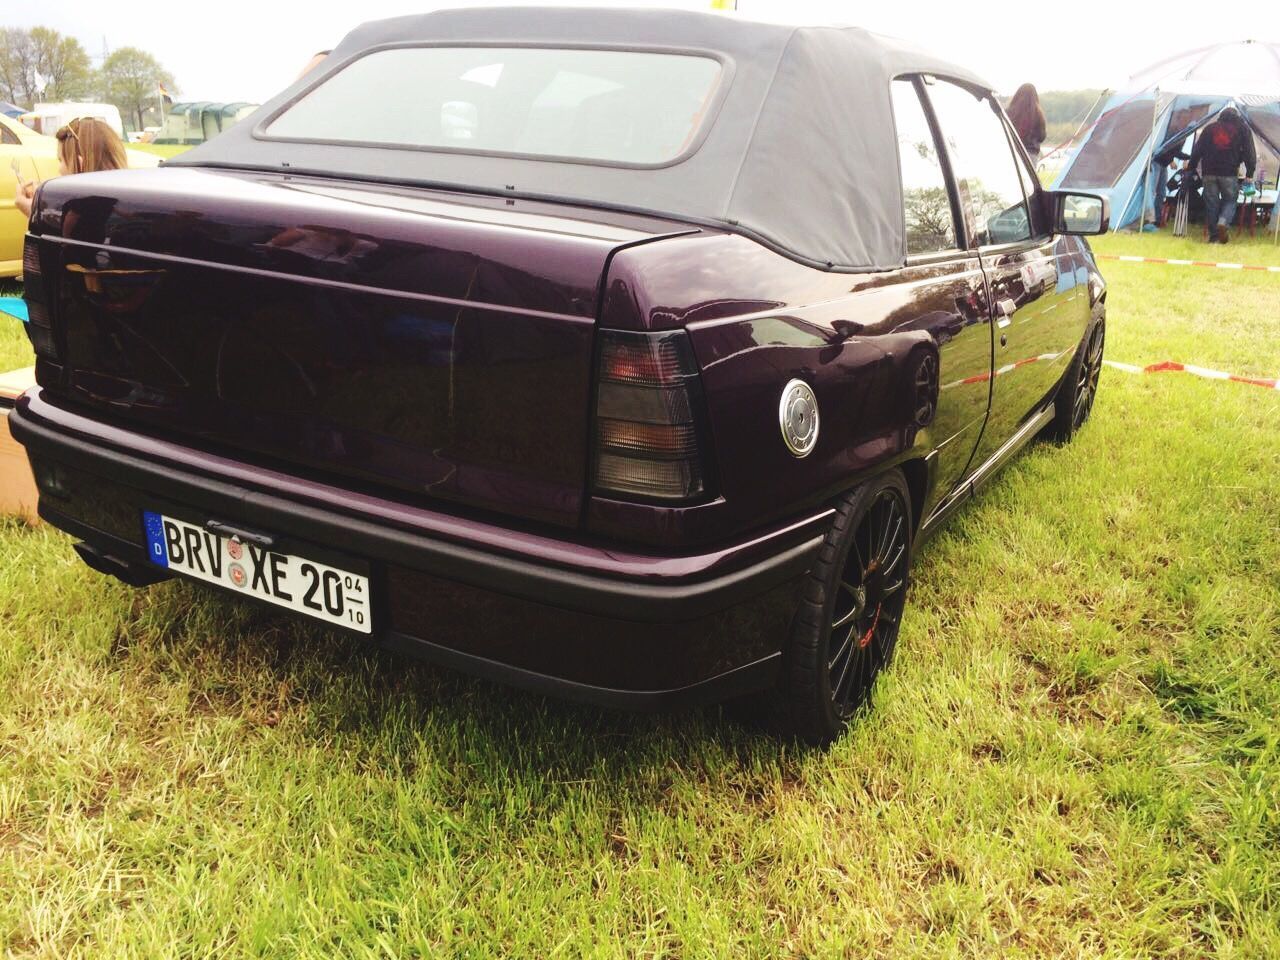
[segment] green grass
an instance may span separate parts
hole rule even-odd
[[[34,363],[34,354],[22,323],[8,314],[0,313],[0,373],[14,369],[28,366]],[[12,280],[0,279],[0,297],[17,297],[22,295],[22,285]]]
[[[0,529],[0,946],[13,957],[292,956],[1036,957],[1280,957],[1280,480],[1280,392],[1171,374],[1133,376],[1106,369],[1093,420],[1070,447],[1033,446],[921,553],[897,661],[877,689],[874,708],[828,753],[809,752],[730,722],[716,710],[644,719],[563,705],[411,662],[176,583],[134,593],[82,568],[61,533],[9,523]],[[1233,371],[1280,375],[1280,276],[1109,262],[1109,357],[1137,363],[1176,358]],[[1173,240],[1123,235],[1098,241],[1099,251],[1171,255]],[[1261,245],[1227,247],[1232,259],[1273,255]]]

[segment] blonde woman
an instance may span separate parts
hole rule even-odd
[[[57,130],[59,169],[59,176],[126,168],[128,164],[126,152],[122,142],[112,128],[103,121],[95,118],[80,118],[72,120]],[[24,216],[30,217],[36,186],[35,182],[19,180],[14,203]]]

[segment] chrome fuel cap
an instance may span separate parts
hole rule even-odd
[[[779,422],[784,442],[791,453],[797,457],[806,457],[815,446],[819,429],[819,415],[815,394],[806,382],[794,378],[783,388],[779,408]]]

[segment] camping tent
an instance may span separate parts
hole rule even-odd
[[[177,103],[171,105],[163,127],[154,142],[158,144],[200,144],[245,118],[255,110],[258,105],[244,102],[222,103],[200,101]]]
[[[10,117],[16,118],[27,112],[24,108],[20,107],[8,102],[0,101],[0,114]]]
[[[1156,168],[1153,158],[1167,152],[1189,151],[1192,137],[1227,105],[1234,105],[1252,129],[1259,156],[1259,168],[1271,180],[1280,164],[1280,43],[1244,41],[1204,47],[1178,54],[1133,75],[1123,89],[1110,94],[1100,114],[1057,177],[1053,186],[1102,193],[1110,198],[1112,226],[1117,229],[1141,222],[1142,212],[1153,209],[1156,179],[1164,175],[1164,167]]]

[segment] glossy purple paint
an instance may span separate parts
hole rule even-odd
[[[750,686],[773,681],[795,595],[797,566],[769,566],[789,552],[805,566],[829,524],[833,499],[865,478],[899,464],[908,478],[916,521],[927,521],[1032,411],[1042,406],[1088,322],[1090,257],[1077,238],[1057,237],[1017,254],[958,252],[887,273],[837,274],[802,265],[737,234],[627,214],[543,203],[279,175],[165,169],[68,178],[45,185],[36,227],[54,305],[60,356],[37,363],[39,386],[14,412],[15,435],[25,436],[39,478],[64,472],[61,495],[42,494],[54,520],[129,563],[142,547],[136,512],[183,489],[194,514],[244,522],[337,549],[333,529],[382,530],[390,546],[365,551],[387,593],[390,632],[462,654],[482,673],[495,663],[566,682],[648,694],[751,672]],[[713,471],[704,500],[676,507],[592,495],[587,474],[597,329],[687,331],[698,364]],[[550,590],[653,589],[655,609],[613,617],[492,577],[442,575],[439,558],[406,559],[396,537],[424,539],[479,556],[494,572],[512,560],[544,572]],[[799,459],[784,446],[778,426],[779,391],[793,377],[807,382],[817,398],[823,424],[815,450]],[[173,485],[118,473],[125,460],[173,472]],[[940,375],[922,398],[913,376],[925,361],[937,361]],[[707,588],[697,615],[676,613],[675,599]],[[1011,311],[1009,336],[997,328],[997,300]],[[269,504],[297,507],[288,520]]]
[[[197,449],[191,446],[116,426],[71,410],[43,392],[31,392],[18,399],[21,414],[69,436],[89,439],[107,449],[127,452],[154,463],[187,469],[221,482],[262,488],[296,501],[339,512],[363,520],[493,552],[530,559],[549,566],[631,580],[675,584],[719,575],[772,555],[781,548],[821,536],[830,520],[829,508],[733,542],[689,554],[657,555],[618,545],[557,537],[541,532],[432,509],[383,496],[357,492],[349,488]],[[134,531],[141,545],[140,528]]]
[[[174,169],[146,177],[127,172],[53,181],[43,191],[40,222],[62,271],[57,309],[65,339],[64,380],[46,387],[131,423],[414,494],[563,526],[576,526],[582,506],[597,290],[608,256],[621,246],[689,230],[683,225],[530,204],[257,175],[247,176]]]
[[[991,318],[978,256],[967,254],[890,273],[851,275],[826,272],[798,264],[738,235],[703,233],[623,250],[612,261],[602,320],[605,326],[632,329],[688,328],[703,371],[721,487],[716,501],[689,507],[660,509],[593,499],[588,517],[593,529],[619,536],[639,536],[650,542],[693,542],[725,535],[825,501],[865,476],[897,461],[924,460],[937,450],[938,469],[926,472],[927,483],[918,492],[917,512],[927,516],[962,477],[983,426],[990,394],[988,381],[960,382],[989,372],[992,359]],[[816,450],[802,461],[791,456],[778,436],[776,414],[780,387],[794,376],[810,383],[818,398],[824,421]],[[911,422],[914,399],[905,389],[911,367],[923,352],[940,356],[943,381],[957,384],[941,396],[936,416],[928,425]],[[1055,334],[1065,345],[1084,328],[1073,319]]]

